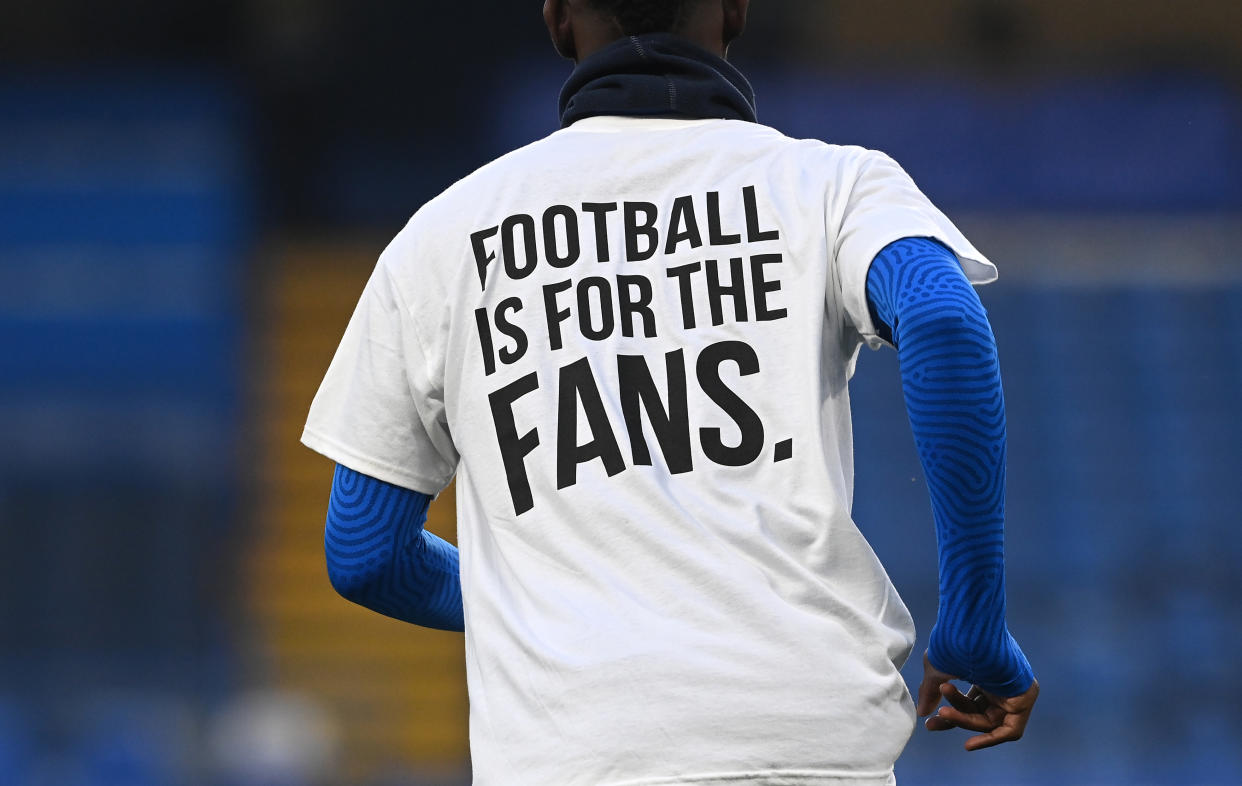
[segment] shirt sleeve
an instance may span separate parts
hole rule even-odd
[[[867,274],[872,262],[882,249],[903,238],[923,237],[937,240],[954,252],[971,284],[987,284],[997,279],[997,269],[918,188],[901,166],[886,154],[867,150],[854,184],[847,198],[834,248],[841,299],[847,321],[873,349],[884,343],[871,319],[866,290]]]
[[[430,357],[384,257],[397,252],[395,242],[380,260],[364,290],[325,377],[313,401],[301,441],[305,445],[348,468],[398,486],[431,495],[438,494],[452,480],[459,458],[447,421],[442,386],[436,383]]]

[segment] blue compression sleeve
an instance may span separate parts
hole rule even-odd
[[[465,629],[457,548],[423,529],[431,496],[395,486],[337,464],[325,530],[325,551],[331,585],[346,599],[380,613],[421,626],[454,631]]]
[[[909,418],[929,490],[939,546],[940,609],[931,634],[927,655],[935,667],[1003,697],[1024,693],[1033,682],[1032,668],[1006,627],[1003,548],[1006,445],[1006,420],[995,340],[982,305],[952,252],[933,240],[908,238],[889,245],[875,258],[866,281],[873,313],[888,330],[897,349]]]

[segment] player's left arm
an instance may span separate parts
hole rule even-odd
[[[919,693],[919,714],[928,715],[927,728],[936,731],[960,727],[982,732],[965,743],[970,751],[1021,738],[1039,689],[1029,663],[1007,628],[1004,577],[1004,507],[1006,444],[1005,410],[995,341],[987,315],[954,254],[938,242],[923,238],[908,238],[887,246],[873,261],[867,277],[867,296],[879,332],[897,347],[908,414],[931,497],[939,550],[940,607],[925,659],[925,677]],[[965,695],[950,683],[952,679],[964,679],[975,686]],[[937,710],[941,697],[950,703]]]
[[[431,496],[373,478],[338,464],[335,472],[325,530],[325,552],[330,581],[339,594],[353,602],[380,613],[421,626],[450,631],[463,631],[464,621],[458,554],[456,547],[424,529]]]

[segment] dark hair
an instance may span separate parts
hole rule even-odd
[[[600,11],[615,18],[626,35],[638,35],[657,32],[672,32],[678,27],[686,8],[696,0],[589,0]]]

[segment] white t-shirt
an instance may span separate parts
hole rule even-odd
[[[864,293],[868,265],[885,244],[909,236],[935,237],[955,251],[973,282],[992,281],[996,271],[890,158],[874,151],[790,139],[769,128],[739,121],[591,118],[501,158],[461,181],[422,208],[382,255],[311,409],[304,444],[353,469],[422,492],[437,493],[456,476],[473,766],[478,784],[640,784],[735,780],[766,783],[886,783],[913,727],[912,701],[898,670],[914,644],[913,621],[878,560],[851,520],[853,469],[848,381],[861,343],[879,344]]]

